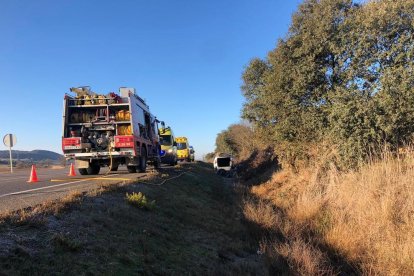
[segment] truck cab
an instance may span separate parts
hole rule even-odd
[[[171,165],[172,166],[176,165],[178,160],[177,155],[177,145],[175,141],[175,137],[171,128],[172,127],[166,127],[163,123],[162,126],[159,131],[159,133],[161,148],[160,154],[161,160],[162,163]]]
[[[183,161],[185,160],[189,162],[191,161],[190,156],[190,150],[188,140],[186,137],[178,137],[174,140],[176,141],[177,149],[177,156],[179,161]]]

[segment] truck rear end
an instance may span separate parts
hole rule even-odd
[[[66,94],[64,100],[62,148],[64,154],[67,159],[74,159],[81,175],[98,174],[101,167],[107,166],[112,171],[118,170],[118,165],[126,165],[129,172],[145,172],[148,159],[156,165],[159,165],[159,153],[160,149],[158,133],[157,119],[149,112],[149,108],[141,98],[136,95],[134,88],[120,88],[120,95],[113,93],[105,95],[99,95],[92,92],[88,86],[78,88],[71,88],[72,95]]]

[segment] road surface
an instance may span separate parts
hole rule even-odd
[[[27,183],[30,173],[30,169],[17,170],[12,174],[9,172],[0,172],[0,213],[7,211],[12,211],[44,202],[44,201],[57,199],[73,191],[78,191],[83,192],[91,190],[97,187],[103,183],[118,183],[123,181],[136,179],[144,177],[147,174],[139,173],[131,174],[127,172],[126,167],[119,167],[119,171],[107,174],[107,168],[102,168],[100,174],[95,176],[80,176],[78,172],[76,177],[68,177],[69,168],[61,169],[53,169],[43,168],[37,169],[37,175],[40,182],[32,183]]]

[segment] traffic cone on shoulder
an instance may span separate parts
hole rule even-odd
[[[36,169],[35,165],[32,165],[32,167],[30,177],[28,181],[29,183],[33,183],[38,182],[37,173],[36,174]]]
[[[68,176],[76,176],[74,165],[73,162],[70,167],[70,170]]]

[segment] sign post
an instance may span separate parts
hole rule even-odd
[[[10,165],[11,173],[13,173],[13,171],[12,148],[17,142],[17,139],[15,135],[11,134],[6,134],[3,139],[3,142],[5,146],[9,147],[10,159]]]

